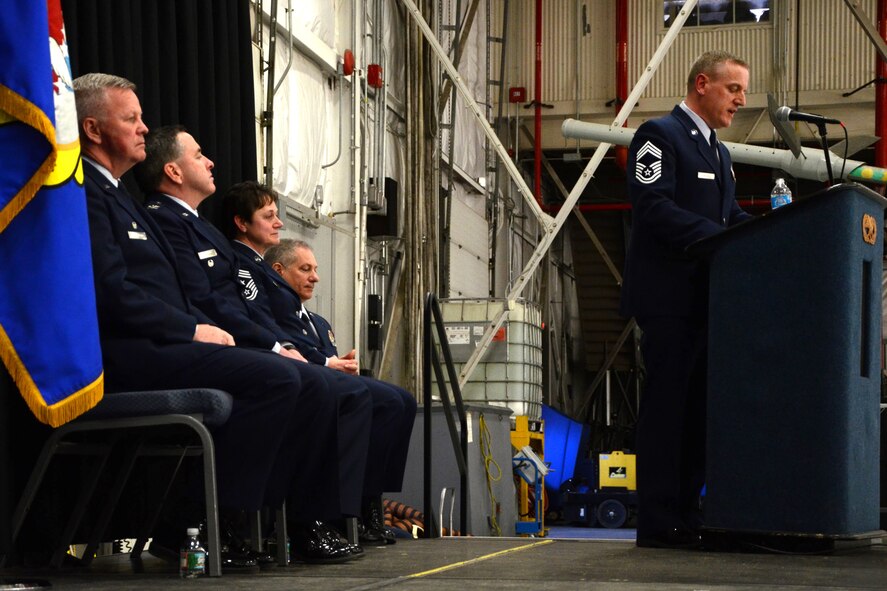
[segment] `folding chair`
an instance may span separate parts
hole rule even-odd
[[[92,525],[83,561],[89,563],[110,522],[137,459],[146,456],[171,456],[180,458],[170,478],[171,484],[186,456],[202,457],[207,530],[207,568],[209,576],[220,576],[221,570],[214,446],[209,430],[225,423],[231,413],[232,399],[228,393],[212,389],[181,389],[107,394],[97,406],[81,417],[56,429],[44,445],[13,515],[12,524],[12,541],[14,546],[51,461],[56,456],[92,456],[99,459],[85,475],[85,481],[61,537],[54,548],[50,564],[59,568],[92,500],[97,494],[97,485],[114,452],[119,467],[106,494],[105,502],[96,522]],[[169,443],[168,438],[154,443],[148,441],[152,432],[171,425],[180,425],[191,429],[199,439],[199,443]],[[170,490],[168,485],[162,498],[140,533],[133,554],[138,557],[159,516],[164,501]],[[136,434],[135,441],[125,446],[116,445],[124,434]],[[107,434],[97,441],[85,440],[77,435],[89,433]]]

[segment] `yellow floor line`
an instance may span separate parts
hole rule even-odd
[[[458,568],[487,560],[510,553],[522,551],[552,543],[556,540],[551,539],[547,539],[530,544],[514,548],[507,549],[482,556],[429,570],[408,575],[402,577],[405,579],[419,578]]]

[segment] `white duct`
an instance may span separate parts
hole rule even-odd
[[[734,162],[784,170],[796,178],[824,181],[829,179],[823,150],[814,148],[802,148],[801,157],[796,159],[791,151],[729,142],[722,142],[728,149]],[[567,138],[578,139],[587,139],[619,145],[629,146],[636,130],[622,127],[612,127],[601,124],[583,122],[573,119],[566,119],[562,125],[562,135]],[[860,161],[842,159],[832,153],[830,157],[834,178],[849,179],[852,172],[861,167],[877,170]],[[854,180],[859,180],[858,175],[853,175]]]

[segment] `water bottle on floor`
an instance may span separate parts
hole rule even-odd
[[[182,578],[195,578],[206,574],[206,551],[202,546],[198,537],[199,532],[199,528],[188,528],[186,532],[188,536],[181,549],[180,556],[180,574]]]

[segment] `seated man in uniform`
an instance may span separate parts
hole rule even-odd
[[[258,315],[247,306],[249,295],[243,293],[240,280],[249,281],[249,271],[241,268],[237,257],[227,239],[197,212],[197,206],[215,192],[212,174],[213,163],[201,150],[195,139],[180,126],[160,127],[147,136],[146,159],[134,171],[146,195],[147,209],[171,243],[180,267],[183,287],[195,306],[232,334],[240,345],[269,349],[283,355],[296,357],[300,372],[322,376],[338,399],[339,415],[338,432],[341,516],[359,516],[362,511],[362,491],[369,458],[375,451],[371,428],[376,422],[386,425],[395,409],[390,404],[378,405],[364,383],[349,376],[307,363],[294,348],[290,340],[270,319]],[[327,525],[304,522],[301,529],[322,529],[334,543],[339,538]],[[362,554],[362,548],[351,547],[354,554]],[[363,542],[374,542],[364,537]]]
[[[192,304],[182,287],[180,270],[169,242],[141,205],[131,197],[119,178],[144,157],[146,128],[134,83],[108,74],[87,74],[73,81],[82,151],[99,326],[107,395],[122,391],[189,388],[217,388],[229,392],[235,400],[228,423],[214,431],[219,506],[223,509],[255,511],[263,506],[278,506],[291,495],[311,505],[314,516],[337,511],[338,474],[328,466],[335,465],[337,407],[323,377],[300,372],[297,363],[270,352],[235,347],[235,338]],[[198,523],[196,515],[184,515],[173,531],[155,533],[153,546],[161,547],[158,533],[167,533],[174,552],[187,527]],[[241,554],[222,557],[224,566],[255,566],[255,558]]]
[[[279,267],[287,269],[285,276],[295,278],[292,286],[263,259],[263,255],[280,243],[279,232],[283,225],[278,216],[274,194],[268,187],[254,182],[245,182],[232,186],[225,197],[225,217],[235,249],[241,257],[242,268],[249,270],[254,286],[244,282],[246,290],[256,292],[249,300],[250,308],[263,315],[271,315],[284,334],[310,362],[357,376],[359,368],[354,349],[340,357],[336,349],[334,333],[326,319],[305,310],[303,303],[312,297],[314,284],[318,279],[313,254],[307,244],[299,241],[298,247],[280,251],[287,261],[278,261]],[[411,432],[416,412],[415,398],[407,391],[397,386],[367,377],[355,377],[368,386],[376,404],[394,405],[398,412],[386,423],[374,421],[371,437],[375,451],[370,453],[364,489],[363,525],[373,532],[381,533],[386,541],[393,543],[394,537],[384,528],[381,501],[382,491],[394,492],[401,490]],[[294,257],[306,259],[304,263],[291,264]]]

